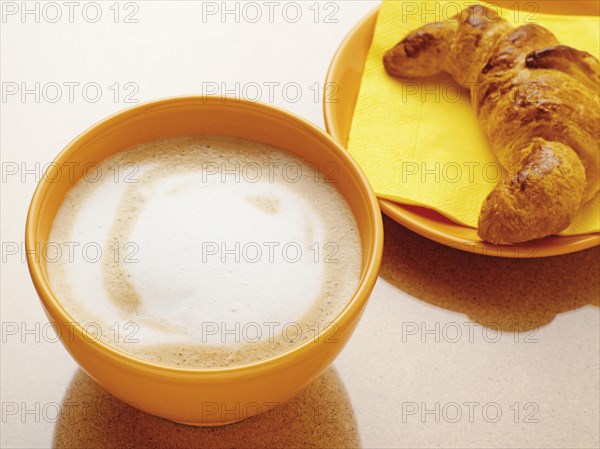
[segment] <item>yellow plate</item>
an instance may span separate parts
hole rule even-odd
[[[600,245],[600,234],[569,236],[553,236],[521,245],[493,245],[482,242],[477,235],[476,229],[458,224],[427,208],[400,204],[379,198],[381,210],[392,219],[424,237],[454,248],[483,255],[516,258],[545,257],[571,253]],[[336,102],[324,100],[324,118],[327,131],[343,145],[347,145],[355,105],[368,52],[371,44],[378,12],[378,8],[370,13],[354,27],[341,44],[333,58],[326,79],[326,89],[330,82],[339,87],[337,91]],[[586,15],[598,15],[598,1],[568,2],[568,13]],[[544,1],[540,3],[539,11],[551,13],[565,12],[567,2]],[[510,3],[496,1],[502,6],[510,6]]]

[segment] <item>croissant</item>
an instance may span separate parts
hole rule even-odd
[[[385,54],[383,62],[386,70],[390,75],[410,78],[431,76],[446,71],[462,86],[469,88],[478,119],[505,174],[485,200],[479,214],[478,235],[482,240],[497,244],[519,243],[559,233],[569,226],[581,206],[593,198],[599,191],[600,85],[599,61],[590,54],[560,44],[551,32],[540,26],[529,24],[514,28],[494,11],[481,5],[472,5],[448,21],[427,24],[411,33]]]

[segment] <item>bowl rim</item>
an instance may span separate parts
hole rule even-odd
[[[373,230],[373,236],[367,246],[368,250],[357,287],[348,302],[332,320],[341,328],[349,326],[361,313],[377,280],[383,252],[383,223],[378,201],[366,176],[348,152],[329,134],[308,120],[277,106],[256,101],[224,96],[184,95],[155,99],[121,110],[91,125],[72,140],[53,159],[49,167],[65,162],[74,153],[81,150],[84,141],[95,134],[106,132],[113,126],[155,107],[168,106],[183,103],[201,103],[203,108],[217,105],[235,108],[244,107],[256,110],[263,114],[271,114],[295,123],[304,132],[311,134],[324,142],[344,159],[354,178],[360,180],[358,186],[367,202],[365,211]],[[83,333],[82,325],[66,310],[52,290],[41,258],[35,256],[34,250],[37,239],[41,208],[48,194],[49,183],[39,182],[30,201],[25,228],[26,259],[32,281],[43,306],[51,321],[58,321],[58,326],[68,323],[73,325],[73,332],[80,339],[120,364],[156,375],[165,374],[187,378],[199,377],[208,379],[212,378],[235,377],[255,373],[297,360],[298,356],[306,354],[314,344],[320,344],[314,340],[323,336],[325,329],[321,329],[316,335],[280,354],[239,366],[212,368],[187,368],[155,363],[129,354],[101,340],[90,341]],[[68,350],[68,345],[62,342]]]

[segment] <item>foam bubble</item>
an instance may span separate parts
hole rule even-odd
[[[101,259],[94,261],[90,254],[75,252],[75,260],[62,259],[48,266],[50,281],[61,302],[82,323],[99,323],[103,339],[127,352],[156,362],[194,367],[230,366],[274,355],[315,335],[349,300],[360,276],[361,248],[356,222],[345,200],[332,184],[326,183],[310,164],[281,150],[255,142],[220,136],[192,136],[166,139],[139,145],[101,162],[102,180],[92,183],[82,179],[69,192],[55,217],[49,240],[57,243],[78,242],[80,247],[101,248]],[[114,176],[117,168],[135,170],[135,176]]]

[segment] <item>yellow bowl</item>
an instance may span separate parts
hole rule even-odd
[[[56,158],[50,167],[74,167],[73,176],[48,175],[37,187],[30,205],[26,227],[27,262],[34,285],[49,318],[60,332],[62,342],[79,365],[103,387],[117,397],[149,413],[182,423],[197,425],[221,425],[258,414],[291,398],[326,369],[347,342],[357,323],[377,278],[383,247],[383,226],[377,200],[360,168],[333,139],[314,125],[290,113],[272,106],[233,99],[191,96],[164,99],[143,104],[116,114],[94,125],[70,143]],[[82,169],[132,145],[170,136],[195,134],[226,134],[275,145],[322,167],[334,162],[338,168],[336,185],[348,202],[356,218],[361,236],[363,255],[361,276],[358,287],[347,305],[334,320],[335,337],[326,340],[323,333],[280,355],[240,367],[204,370],[183,369],[151,363],[128,355],[102,342],[91,339],[55,296],[48,280],[44,259],[33,251],[47,243],[51,223],[66,193],[82,175]]]
[[[428,208],[401,204],[385,199],[379,199],[381,210],[392,219],[419,234],[441,244],[465,251],[483,255],[513,258],[547,257],[575,252],[600,245],[600,234],[568,236],[554,236],[528,243],[516,245],[491,245],[480,240],[475,229],[461,225]],[[324,118],[327,131],[342,145],[347,146],[355,106],[358,95],[364,67],[372,40],[379,8],[376,8],[357,24],[346,37],[339,47],[331,62],[326,78],[325,89],[332,85],[336,86],[336,101],[327,101],[329,91],[325,91],[323,106]],[[533,6],[541,13],[584,15],[599,15],[600,2],[596,0],[583,0],[566,2],[553,0],[520,3],[509,0],[490,1],[502,7],[513,8],[520,6],[530,11]]]

